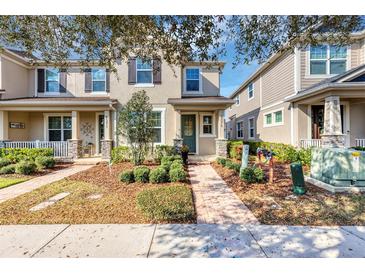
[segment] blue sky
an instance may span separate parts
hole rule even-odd
[[[258,67],[258,64],[255,62],[249,65],[240,64],[234,68],[232,64],[234,60],[234,48],[232,43],[228,43],[227,48],[227,54],[220,59],[226,62],[223,72],[221,76],[221,95],[228,96],[240,86]]]

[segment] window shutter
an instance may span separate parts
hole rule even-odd
[[[106,92],[110,92],[110,70],[108,69],[106,69]]]
[[[92,69],[88,68],[84,70],[85,76],[85,92],[92,92],[92,79],[91,70]]]
[[[154,59],[153,62],[153,83],[156,84],[161,84],[161,60],[159,59]]]
[[[61,69],[60,72],[60,78],[59,89],[61,93],[65,93],[67,89],[67,70],[65,69]]]
[[[130,58],[128,61],[128,84],[135,84],[136,82],[136,58]]]
[[[45,89],[45,70],[43,69],[39,69],[37,70],[38,82],[38,86],[37,91],[40,93],[44,93]]]

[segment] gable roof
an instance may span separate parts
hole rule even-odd
[[[306,89],[305,89],[294,95],[287,97],[285,101],[290,102],[294,102],[304,98],[318,93],[319,92],[325,91],[333,89],[356,89],[365,87],[365,81],[361,81],[361,77],[365,74],[365,64],[356,67],[351,69],[343,73],[327,79],[321,81],[313,85]],[[352,81],[357,79],[360,81]]]

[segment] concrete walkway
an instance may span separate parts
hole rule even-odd
[[[31,179],[23,183],[17,184],[0,190],[0,203],[18,196],[31,191],[40,187],[54,182],[77,173],[89,169],[94,165],[74,165],[69,168],[58,170],[49,174]]]
[[[208,224],[172,224],[156,225],[110,224],[66,225],[14,225],[0,226],[0,257],[64,257],[125,257],[129,258],[140,257],[177,257],[181,258],[188,257],[198,258],[215,257],[263,257],[291,258],[306,257],[320,258],[325,257],[350,257],[361,258],[365,257],[365,227],[314,227],[292,226],[272,226],[262,225],[252,226]]]
[[[188,170],[193,191],[197,216],[197,224],[260,224],[256,218],[231,189],[221,178],[209,164],[203,164],[201,165],[190,165]]]

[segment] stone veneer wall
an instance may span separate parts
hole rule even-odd
[[[227,146],[228,142],[227,139],[216,139],[216,155],[220,157],[227,157]]]

